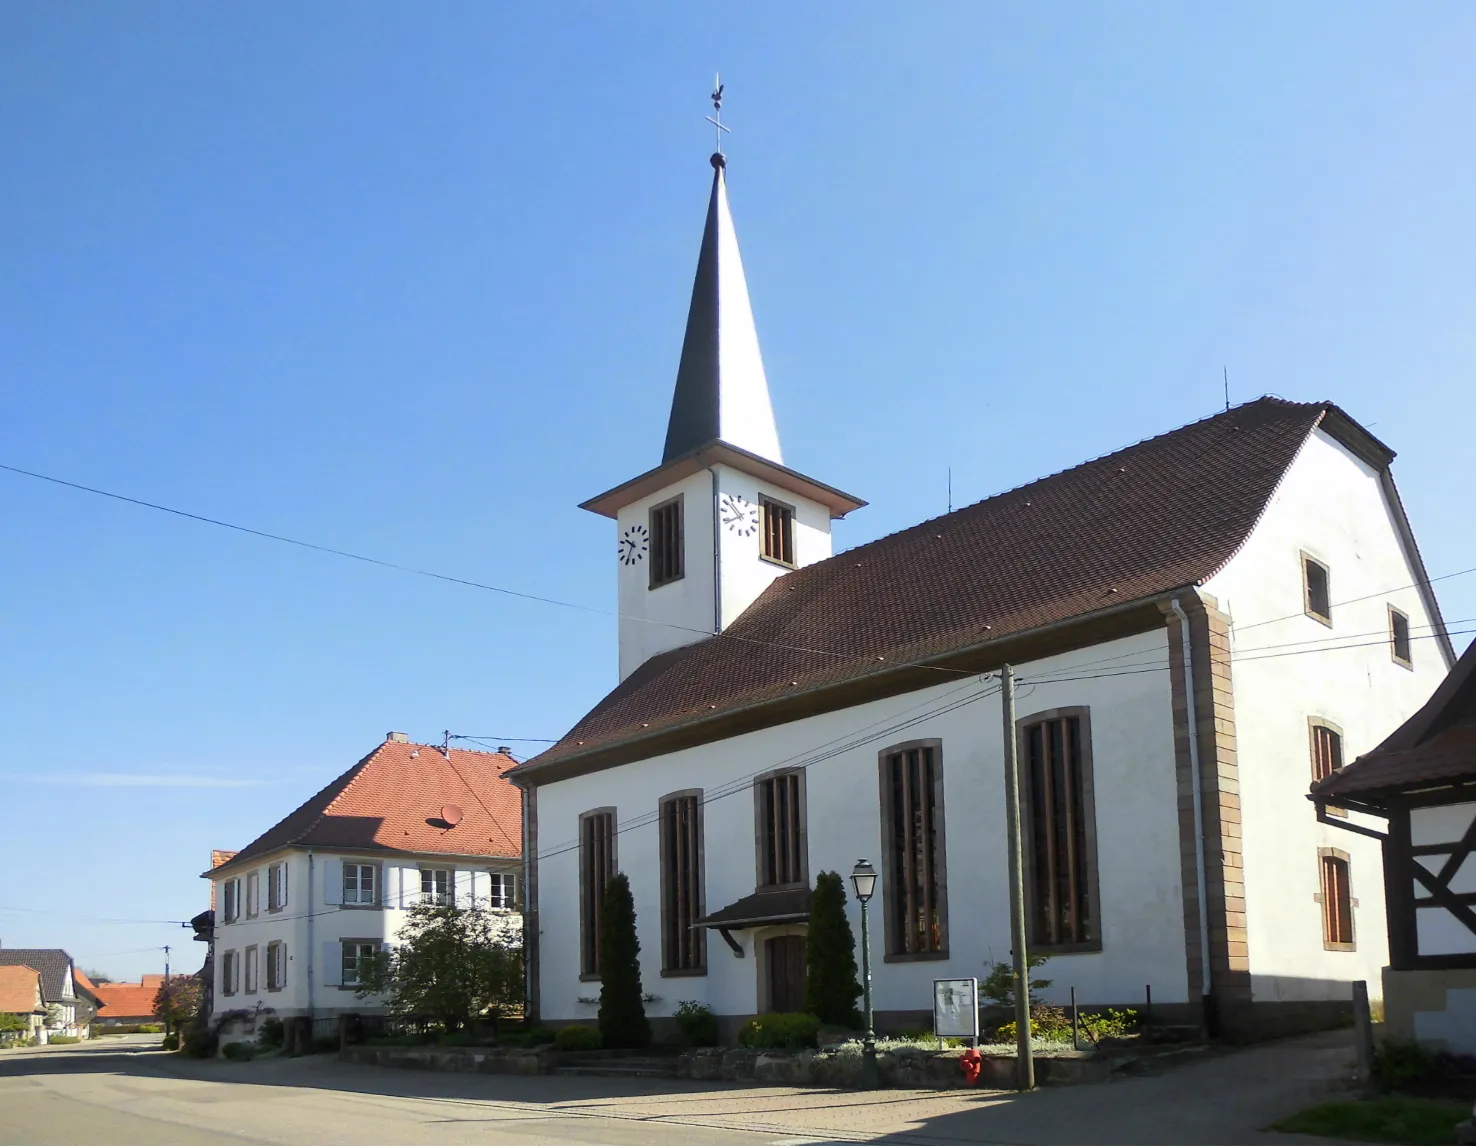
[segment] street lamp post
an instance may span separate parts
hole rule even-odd
[[[851,876],[852,888],[861,907],[862,985],[866,1030],[863,1038],[861,1084],[865,1088],[880,1088],[881,1082],[876,1056],[871,984],[868,903],[875,891],[877,872],[865,858],[856,863]]]

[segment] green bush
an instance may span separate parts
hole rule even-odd
[[[598,1024],[603,1046],[611,1048],[644,1048],[651,1043],[650,1025],[645,1013],[639,958],[640,946],[637,935],[635,910],[628,877],[618,872],[606,882],[602,906],[599,964],[601,984]]]
[[[1389,1089],[1399,1089],[1411,1083],[1437,1075],[1441,1067],[1439,1057],[1415,1041],[1393,1040],[1383,1040],[1375,1049],[1373,1064],[1374,1073],[1383,1087]]]
[[[1057,1042],[1069,1041],[1071,1037],[1071,1027],[1069,1017],[1062,1008],[1045,1005],[1036,1005],[1031,1008],[1031,1034],[1033,1039]],[[997,1041],[1007,1043],[1016,1041],[1017,1025],[1013,1020],[997,1027],[994,1037]]]
[[[817,1044],[820,1021],[818,1017],[807,1013],[769,1013],[748,1021],[739,1032],[738,1041],[740,1046],[761,1049],[787,1049],[814,1048]]]
[[[603,1039],[599,1030],[589,1025],[570,1025],[558,1030],[554,1039],[554,1047],[560,1051],[589,1051],[602,1049]]]
[[[264,1046],[281,1048],[284,1041],[284,1026],[281,1018],[269,1017],[262,1021],[259,1028],[259,1042]]]
[[[468,1047],[487,1046],[491,1040],[477,1032],[464,1030],[455,1032],[443,1032],[438,1034],[434,1040],[437,1045],[443,1047]]]
[[[248,1043],[236,1041],[224,1045],[221,1049],[221,1054],[228,1059],[237,1060],[249,1060],[256,1054],[256,1048]]]
[[[313,1050],[318,1053],[330,1053],[340,1051],[340,1038],[336,1035],[316,1036],[313,1040]]]
[[[162,1041],[162,1049],[170,1051],[175,1051],[179,1049],[179,1036],[173,1032],[165,1035]]]
[[[719,1044],[718,1024],[713,1010],[705,1004],[698,1001],[685,1000],[680,1002],[674,1013],[674,1019],[681,1044],[691,1047],[711,1047]]]
[[[1079,1028],[1082,1034],[1095,1045],[1105,1039],[1122,1039],[1131,1036],[1137,1029],[1140,1023],[1138,1013],[1133,1009],[1117,1009],[1109,1008],[1102,1012],[1085,1013],[1079,1014]],[[1066,1026],[1069,1035],[1069,1020]]]
[[[515,1037],[519,1046],[526,1048],[534,1048],[555,1043],[555,1031],[543,1025],[538,1025]]]
[[[65,1035],[54,1035],[49,1038],[49,1043],[58,1045],[75,1044],[82,1042],[81,1037]]]
[[[145,1024],[93,1025],[92,1036],[107,1035],[136,1034],[144,1033],[151,1034],[162,1033],[163,1027],[159,1024],[146,1023]]]

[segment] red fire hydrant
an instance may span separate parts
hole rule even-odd
[[[967,1084],[971,1086],[977,1085],[982,1071],[983,1057],[977,1048],[968,1048],[960,1057],[960,1062]]]

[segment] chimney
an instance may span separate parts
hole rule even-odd
[[[498,746],[496,751],[501,754],[506,755],[510,755],[512,751],[509,746]]]
[[[386,742],[409,743],[409,738],[407,733],[396,731],[390,731],[386,736]]]

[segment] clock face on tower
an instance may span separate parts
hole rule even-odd
[[[639,523],[629,527],[619,539],[619,559],[623,565],[630,566],[642,561],[648,549],[649,540],[647,528]]]
[[[742,537],[752,536],[758,530],[759,520],[758,506],[747,501],[740,496],[725,493],[720,497],[719,510],[721,519],[725,527],[731,532]]]

